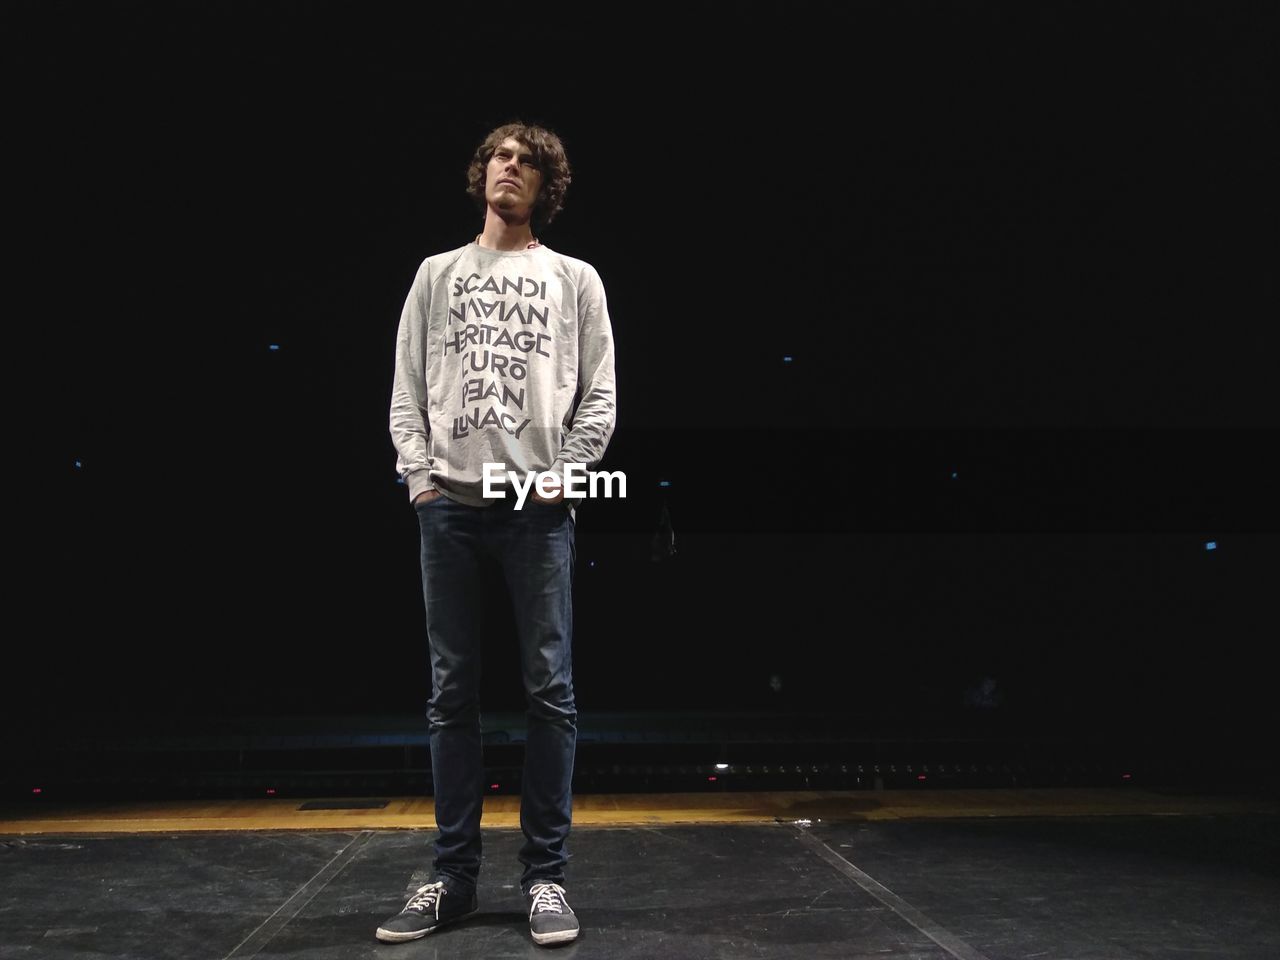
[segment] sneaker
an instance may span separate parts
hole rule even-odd
[[[478,909],[478,900],[475,890],[467,898],[449,890],[441,880],[420,887],[408,901],[402,911],[382,924],[376,932],[377,940],[389,942],[400,942],[423,937],[442,927],[475,913]]]
[[[533,885],[526,896],[530,907],[529,920],[532,939],[539,944],[550,944],[571,941],[577,938],[579,931],[579,921],[565,899],[565,890],[560,884],[541,882]]]

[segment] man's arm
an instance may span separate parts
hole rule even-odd
[[[411,502],[424,492],[434,489],[428,475],[432,464],[429,454],[428,388],[425,378],[425,348],[430,290],[429,270],[425,262],[416,275],[405,302],[398,329],[390,413],[390,431],[397,454],[396,469],[406,484]]]
[[[613,335],[603,283],[594,267],[587,265],[584,269],[578,291],[578,390],[580,397],[569,433],[550,470],[560,476],[563,486],[563,472],[566,463],[581,463],[588,471],[600,462],[613,432],[616,420],[616,385]]]

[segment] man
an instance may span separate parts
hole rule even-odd
[[[534,235],[560,211],[571,177],[561,140],[544,128],[516,123],[496,128],[477,149],[468,171],[469,191],[484,211],[484,228],[472,243],[422,261],[406,300],[399,325],[390,418],[398,466],[420,525],[422,574],[432,678],[428,715],[437,826],[433,882],[420,887],[401,912],[376,931],[380,941],[414,940],[478,910],[476,887],[481,861],[480,826],[484,787],[479,701],[481,608],[493,599],[481,595],[481,564],[489,559],[500,566],[515,612],[526,696],[528,729],[520,811],[525,840],[519,855],[532,938],[541,945],[574,940],[580,930],[564,887],[577,721],[571,671],[572,581],[575,558],[576,496],[565,496],[566,464],[591,469],[602,457],[616,422],[613,340],[602,281],[592,265],[546,248]],[[512,486],[544,473],[542,493],[530,487],[522,505]],[[511,476],[494,497],[485,497],[486,462],[492,475]]]

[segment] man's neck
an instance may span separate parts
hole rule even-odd
[[[535,242],[528,221],[508,223],[490,211],[486,219],[484,229],[477,241],[481,247],[502,251],[510,251],[526,249]]]

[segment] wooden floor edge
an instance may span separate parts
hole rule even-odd
[[[1245,797],[1176,796],[1138,790],[1027,790],[881,791],[761,793],[588,795],[575,798],[574,827],[648,827],[659,825],[763,824],[823,821],[875,821],[921,819],[1134,816],[1280,815],[1280,801]],[[291,798],[208,801],[40,803],[0,805],[0,837],[48,834],[133,833],[276,830],[435,830],[432,797],[387,797],[381,809],[299,809],[303,804],[326,798]],[[519,797],[494,796],[486,798],[481,827],[489,829],[519,829]]]

